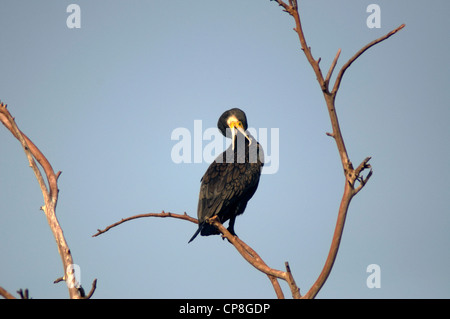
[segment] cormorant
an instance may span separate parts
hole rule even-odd
[[[218,128],[225,137],[233,139],[230,147],[215,159],[209,167],[202,178],[201,183],[197,213],[199,225],[198,229],[189,241],[190,243],[200,232],[204,236],[220,234],[218,230],[212,225],[206,222],[207,219],[217,215],[221,224],[229,220],[228,230],[235,236],[234,227],[236,216],[243,213],[248,202],[252,197],[257,189],[264,161],[264,154],[261,145],[246,131],[248,127],[245,113],[236,107],[223,113],[218,120]]]

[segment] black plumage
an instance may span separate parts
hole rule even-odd
[[[206,219],[218,215],[219,220],[222,224],[229,219],[229,225],[228,230],[235,236],[234,227],[236,216],[242,214],[247,206],[247,202],[252,198],[258,186],[262,168],[264,164],[264,154],[261,145],[246,131],[248,127],[245,113],[236,107],[223,113],[218,121],[218,127],[224,136],[233,139],[229,148],[216,158],[214,162],[208,168],[201,180],[197,216],[198,214],[199,228],[188,242],[191,242],[199,233],[203,236],[215,235],[220,233],[215,227],[207,223]]]

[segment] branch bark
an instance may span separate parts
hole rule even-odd
[[[18,139],[22,146],[27,157],[29,164],[33,171],[39,184],[44,200],[44,204],[41,208],[45,213],[47,220],[56,242],[63,266],[64,279],[67,284],[70,298],[75,299],[82,298],[79,284],[76,281],[73,268],[73,259],[68,245],[66,241],[61,227],[56,216],[56,208],[58,197],[58,191],[57,180],[61,172],[55,173],[50,163],[42,153],[30,139],[25,134],[21,132],[7,108],[7,105],[0,102],[0,120],[5,127]],[[36,161],[41,165],[47,178],[48,188],[45,183],[44,179],[36,163]]]

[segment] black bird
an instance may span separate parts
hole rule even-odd
[[[261,145],[246,131],[248,127],[245,113],[236,107],[223,113],[218,121],[218,128],[225,137],[233,139],[229,148],[216,158],[214,162],[208,168],[201,180],[197,215],[198,215],[199,228],[188,242],[191,242],[200,232],[202,236],[216,235],[220,233],[214,226],[207,223],[206,219],[210,218],[217,215],[222,224],[229,219],[229,225],[228,230],[235,236],[234,227],[236,216],[242,214],[246,207],[247,203],[253,196],[258,186],[262,168],[264,164],[264,154]]]

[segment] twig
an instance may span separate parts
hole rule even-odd
[[[338,51],[332,63],[325,79],[325,81],[327,88],[333,72],[334,70],[340,55],[341,51],[341,49],[338,49]]]
[[[29,290],[27,289],[24,290],[20,289],[16,292],[20,295],[21,299],[30,299],[29,294]]]
[[[169,217],[181,219],[189,221],[193,223],[197,223],[198,225],[198,221],[197,219],[190,216],[185,213],[183,214],[178,214],[167,212],[167,213],[163,211],[160,213],[148,213],[135,215],[127,218],[125,218],[115,223],[108,226],[104,229],[103,230],[97,229],[97,233],[96,233],[91,237],[96,237],[121,224],[128,221],[140,218],[149,217],[160,217],[162,218]]]
[[[85,296],[84,299],[90,299],[95,291],[96,290],[97,280],[98,279],[94,279],[90,292],[89,291],[88,295]]]
[[[356,168],[355,173],[357,177],[356,178],[360,183],[360,184],[355,190],[355,195],[363,188],[370,178],[372,176],[373,172],[371,165],[369,164],[368,163],[371,158],[372,157],[368,157]],[[366,169],[370,169],[370,170],[366,177],[361,176],[361,173]]]
[[[373,46],[387,39],[405,27],[405,24],[403,24],[391,31],[385,35],[369,43],[361,49],[343,65],[336,79],[332,92],[331,92],[333,96],[335,96],[338,90],[343,76],[345,72],[352,63],[359,57],[368,49]]]
[[[301,298],[300,291],[300,290],[296,284],[293,276],[288,262],[286,260],[285,264],[286,272],[290,289],[291,289],[291,292],[294,298],[297,299]]]

